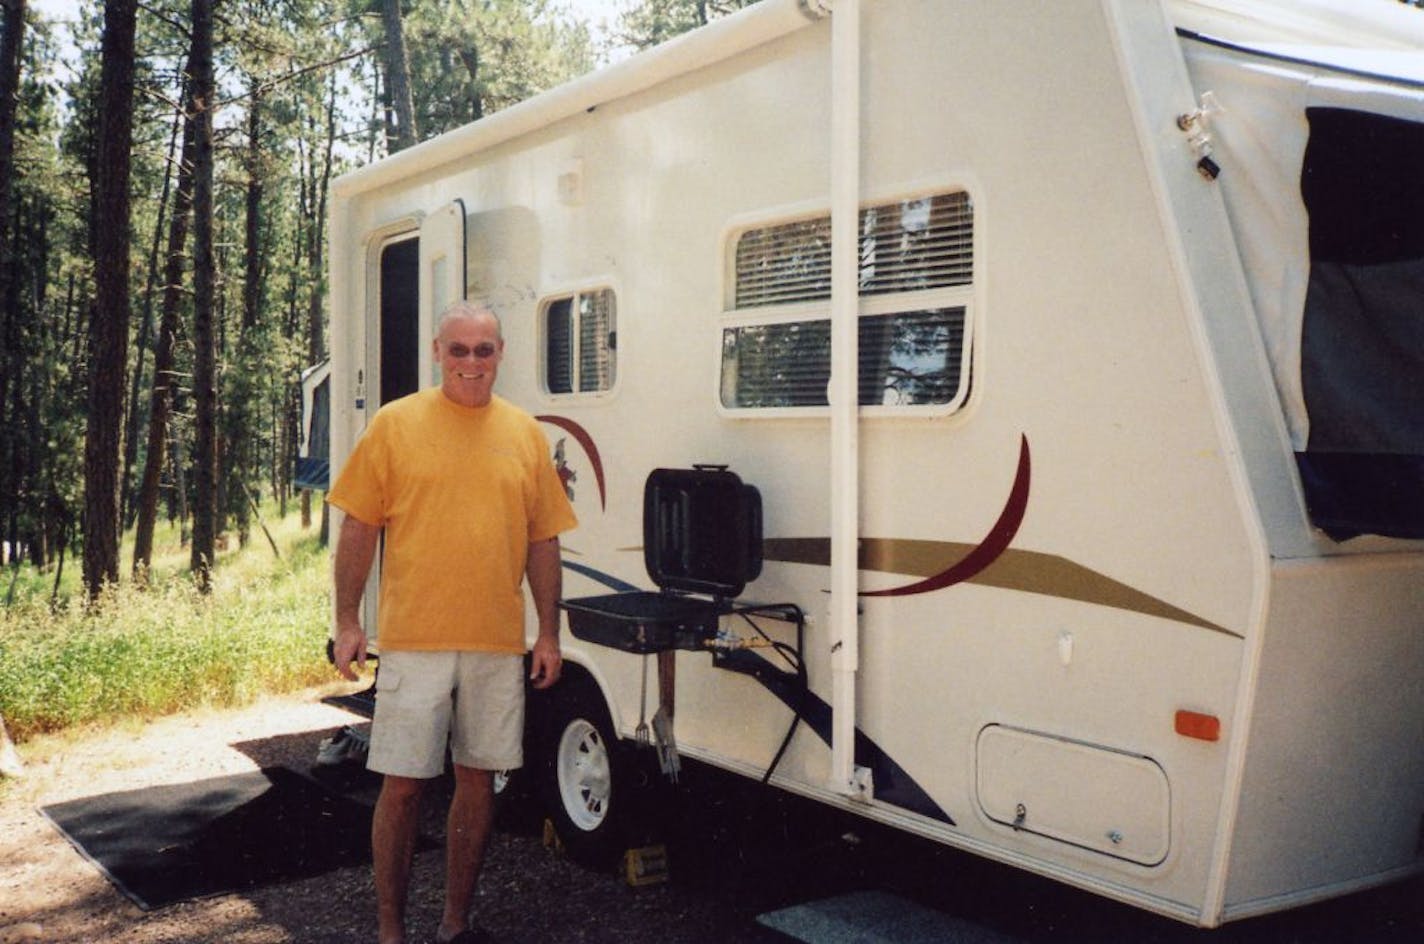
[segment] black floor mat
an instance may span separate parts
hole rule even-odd
[[[258,771],[176,785],[154,787],[63,802],[41,808],[54,825],[123,892],[145,911],[179,901],[321,874],[334,868],[370,862],[371,808],[334,793],[314,781],[286,768],[272,767]]]
[[[331,696],[321,699],[324,703],[345,709],[369,718],[373,717],[375,708],[376,690],[374,682],[370,686],[360,691],[345,695]]]

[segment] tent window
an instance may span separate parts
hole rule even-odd
[[[973,265],[973,205],[967,193],[957,190],[862,207],[859,218],[859,402],[864,407],[957,409],[967,397],[969,382],[969,336]],[[734,237],[729,307],[722,331],[721,404],[730,410],[825,409],[830,368],[830,216],[824,215],[747,229]]]
[[[312,396],[312,414],[308,428],[306,451],[308,455],[326,458],[330,451],[330,385],[329,377],[324,379],[314,388]]]
[[[608,289],[598,289],[549,298],[541,304],[541,323],[543,327],[543,371],[546,392],[552,394],[595,393],[611,390],[616,379],[616,304],[613,292]]]
[[[1308,442],[1298,458],[1312,521],[1338,540],[1364,533],[1424,539],[1424,363],[1424,174],[1424,123],[1339,107],[1307,109],[1310,132],[1302,167],[1301,190],[1309,217],[1310,269],[1301,342],[1301,378],[1309,424]]]

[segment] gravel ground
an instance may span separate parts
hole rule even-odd
[[[70,846],[38,811],[38,806],[81,797],[244,772],[275,765],[310,773],[320,739],[363,719],[319,700],[334,690],[324,688],[234,711],[202,711],[107,731],[36,742],[21,749],[28,767],[22,778],[0,784],[0,944],[23,940],[54,942],[221,942],[233,944],[357,942],[376,940],[370,867],[340,869],[314,878],[142,912]],[[544,846],[539,830],[503,827],[493,839],[477,902],[478,919],[504,942],[627,942],[649,940],[687,943],[767,940],[744,911],[730,912],[693,887],[675,883],[633,889],[615,875],[589,872]],[[438,848],[417,855],[410,914],[411,941],[422,941],[439,920],[443,852]],[[351,767],[334,774],[343,789],[357,799],[374,800],[376,782],[370,775]],[[443,835],[443,784],[430,795],[423,832],[438,841]]]
[[[788,905],[859,889],[883,889],[935,909],[954,923],[959,944],[989,941],[1230,944],[1424,941],[1424,877],[1288,913],[1203,932],[1009,868],[866,823],[691,762],[658,834],[666,842],[672,881],[633,889],[616,874],[587,871],[544,845],[537,815],[506,816],[493,840],[477,901],[477,919],[508,944],[582,942],[686,944],[764,944],[785,940],[757,926],[755,915]],[[370,866],[335,870],[318,877],[143,912],[112,887],[38,812],[38,806],[75,798],[282,766],[310,774],[319,741],[362,718],[320,700],[350,688],[327,687],[237,710],[204,711],[24,746],[28,770],[20,780],[0,782],[0,942],[183,942],[343,944],[376,940]],[[417,856],[411,905],[411,942],[427,941],[439,917],[443,854],[438,844]],[[375,778],[350,765],[317,777],[360,801],[374,801]],[[442,780],[429,798],[422,832],[439,840],[447,786]]]

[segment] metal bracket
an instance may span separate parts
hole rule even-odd
[[[1210,90],[1202,94],[1199,108],[1191,112],[1178,115],[1176,122],[1179,129],[1186,133],[1188,142],[1197,158],[1197,170],[1206,180],[1215,180],[1222,170],[1212,157],[1211,136],[1209,126],[1212,116],[1225,112]]]
[[[852,774],[852,779],[850,785],[852,799],[870,803],[874,795],[873,772],[871,768],[863,766],[854,766]]]

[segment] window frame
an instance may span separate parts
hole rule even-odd
[[[868,419],[911,418],[941,418],[965,415],[975,399],[979,312],[982,307],[983,203],[976,188],[960,180],[939,182],[901,193],[861,200],[860,210],[940,196],[963,194],[972,206],[969,283],[909,291],[859,295],[859,318],[875,317],[935,309],[963,308],[962,340],[959,355],[959,385],[953,397],[943,403],[897,405],[861,404],[858,415]],[[829,215],[829,208],[823,203],[784,208],[781,212],[766,212],[736,220],[726,228],[723,240],[723,303],[714,340],[716,363],[714,390],[718,414],[734,419],[825,418],[830,416],[830,405],[761,407],[728,405],[724,398],[724,351],[726,331],[740,328],[830,319],[830,298],[736,308],[738,243],[747,232],[817,219]]]
[[[614,394],[620,382],[619,358],[619,315],[618,292],[611,282],[605,280],[582,284],[541,295],[535,306],[537,332],[538,384],[543,395],[553,400],[592,399],[608,397]],[[581,298],[596,296],[606,292],[610,301],[609,327],[607,333],[612,338],[607,350],[610,356],[611,379],[608,386],[590,390],[579,389],[582,378],[583,362],[582,356],[583,338],[580,308]],[[550,372],[548,315],[551,308],[562,301],[570,304],[569,320],[571,348],[570,390],[565,391],[553,391],[550,385]]]

